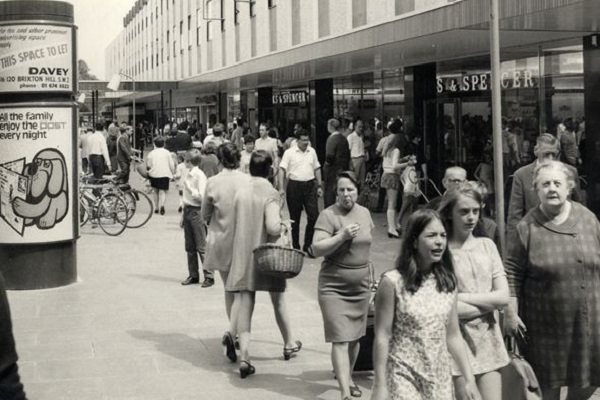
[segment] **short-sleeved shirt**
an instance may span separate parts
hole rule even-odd
[[[347,138],[349,145],[351,156],[351,158],[356,158],[365,156],[365,151],[363,138],[356,133],[357,132],[352,132]]]
[[[279,167],[285,169],[288,178],[291,180],[306,182],[315,179],[315,170],[321,167],[319,162],[315,150],[309,146],[305,151],[300,150],[296,145],[286,150],[283,156]]]
[[[183,204],[192,206],[200,207],[204,196],[207,182],[207,178],[203,171],[197,167],[194,167],[187,173],[183,187]]]
[[[370,247],[372,240],[372,232],[374,225],[369,210],[357,204],[348,212],[334,204],[321,212],[315,224],[315,230],[320,230],[326,232],[332,236],[343,230],[346,226],[355,223],[360,224],[360,229],[356,237],[343,243],[336,251],[325,257],[326,260],[348,268],[358,267],[362,267],[370,261]]]
[[[262,150],[266,151],[271,154],[274,160],[278,157],[278,148],[277,139],[269,137],[263,138],[259,138],[255,140],[255,150]]]

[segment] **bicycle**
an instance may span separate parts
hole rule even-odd
[[[97,223],[104,232],[110,236],[115,236],[119,235],[125,230],[127,222],[129,218],[127,205],[121,197],[114,193],[106,193],[98,197],[93,192],[100,185],[83,185],[80,187],[79,200],[79,211],[80,226],[84,226],[89,221]]]
[[[127,228],[140,228],[148,222],[152,216],[154,207],[151,198],[145,193],[132,187],[128,184],[119,183],[117,178],[111,176],[100,180],[96,179],[91,182],[87,182],[90,178],[83,178],[83,184],[96,185],[96,189],[101,189],[106,193],[112,193],[122,198],[125,202],[128,213],[128,219],[126,225]]]

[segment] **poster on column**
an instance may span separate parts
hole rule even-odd
[[[73,92],[73,34],[72,27],[56,25],[28,24],[13,24],[9,25],[0,25],[0,93],[5,92]]]
[[[73,175],[73,128],[74,108],[64,106],[58,107],[27,105],[29,106],[0,106],[0,243],[8,244],[45,243],[74,239],[73,210],[72,198],[74,189],[71,184]]]

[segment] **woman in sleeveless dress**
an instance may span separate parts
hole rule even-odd
[[[457,310],[457,285],[450,256],[446,248],[446,232],[437,211],[425,209],[414,212],[408,220],[396,267],[384,274],[377,291],[374,354],[375,377],[371,400],[449,400],[455,398],[452,381],[451,356],[458,365],[467,383],[458,394],[460,399],[476,400],[480,398],[466,353],[465,347],[459,329]]]

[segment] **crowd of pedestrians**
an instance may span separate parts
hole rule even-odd
[[[485,215],[488,193],[485,182],[468,181],[467,171],[460,166],[447,167],[442,182],[444,193],[421,208],[417,200],[416,176],[425,171],[418,137],[406,135],[401,119],[393,119],[386,127],[390,134],[381,138],[375,150],[382,160],[381,186],[387,197],[387,236],[398,239],[398,256],[382,276],[375,297],[374,381],[371,399],[502,399],[503,380],[501,371],[512,360],[505,346],[506,335],[518,339],[519,349],[537,375],[544,399],[559,400],[561,387],[568,387],[568,400],[587,400],[600,383],[600,222],[580,201],[577,169],[559,161],[562,140],[550,134],[540,134],[534,148],[535,159],[514,173],[509,203],[506,257],[499,246],[497,225]],[[310,142],[310,133],[298,125],[293,138],[283,144],[268,123],[261,123],[255,138],[241,119],[231,134],[219,123],[203,138],[193,137],[172,123],[169,136],[156,135],[153,149],[144,157],[150,183],[156,194],[155,213],[165,214],[165,195],[172,180],[177,181],[189,275],[181,285],[201,284],[204,288],[215,285],[215,270],[220,274],[228,323],[221,340],[226,358],[238,364],[241,379],[257,373],[251,357],[251,326],[257,290],[270,293],[276,324],[281,334],[283,359],[289,360],[303,349],[303,343],[296,337],[286,303],[286,280],[261,274],[256,268],[253,252],[260,244],[278,241],[283,229],[291,229],[292,246],[312,258],[323,257],[318,279],[318,302],[322,313],[325,341],[331,344],[332,365],[342,400],[363,396],[352,375],[360,349],[359,341],[367,332],[367,314],[372,300],[370,251],[375,227],[369,209],[359,203],[370,155],[365,147],[363,121],[350,123],[333,118],[327,124],[328,133],[323,166]],[[105,136],[103,124],[98,124],[95,132],[82,140],[82,156],[95,177],[114,167],[130,170],[131,148],[128,133],[112,125]],[[15,357],[9,356],[1,367],[18,380]],[[307,217],[305,233],[300,235],[300,219],[303,210]],[[114,159],[110,149],[112,141],[117,149]],[[477,177],[490,174],[479,167]],[[404,204],[398,214],[399,196]],[[318,212],[321,196],[325,207]]]

